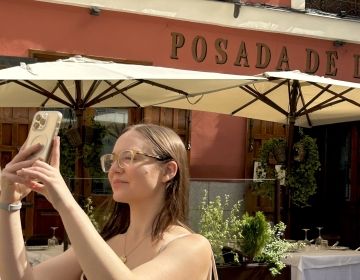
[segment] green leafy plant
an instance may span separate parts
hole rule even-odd
[[[224,209],[229,206],[229,195],[225,195],[223,199],[217,195],[214,200],[207,202],[207,192],[205,191],[201,205],[200,228],[200,233],[208,239],[211,244],[217,263],[223,263],[222,252],[223,247],[231,245],[238,248],[233,248],[235,258],[234,262],[241,264],[244,260],[235,256],[245,256],[248,262],[254,262],[265,263],[269,268],[272,275],[280,274],[285,265],[282,261],[287,255],[289,251],[296,249],[298,245],[294,244],[282,239],[283,234],[286,228],[285,224],[281,222],[272,227],[267,221],[263,213],[259,211],[253,216],[246,213],[241,216],[241,202],[237,201],[233,206],[228,217],[226,217]]]
[[[291,243],[283,239],[284,232],[286,228],[286,226],[283,222],[279,222],[279,223],[273,226],[268,228],[268,235],[269,239],[267,241],[260,254],[255,257],[254,260],[268,264],[270,272],[274,276],[280,274],[282,269],[286,266],[283,260],[288,254],[288,252],[293,251],[297,249],[299,245],[296,243]]]
[[[102,141],[105,136],[107,132],[106,127],[102,125],[98,122],[91,119],[91,126],[87,127],[87,130],[85,130],[85,141],[83,147],[83,160],[84,164],[89,170],[91,177],[96,178],[101,178],[106,177],[102,171],[100,165],[100,158],[103,146],[103,142]]]
[[[60,149],[61,153],[60,154],[60,171],[63,176],[65,179],[70,178],[74,178],[75,176],[75,166],[76,152],[76,148],[71,144],[66,136],[66,129],[62,128],[59,130],[60,142]]]
[[[260,150],[259,157],[260,164],[258,169],[256,170],[257,176],[261,180],[257,180],[252,183],[252,189],[258,194],[272,199],[274,195],[275,185],[276,184],[275,179],[279,177],[277,170],[275,169],[275,165],[281,165],[281,169],[284,170],[285,168],[284,164],[286,160],[287,154],[286,150],[287,146],[286,140],[282,138],[271,138],[265,141]]]
[[[281,169],[285,171],[285,186],[289,188],[291,202],[294,206],[301,207],[308,206],[309,198],[315,194],[317,189],[316,174],[320,169],[320,163],[318,149],[316,139],[304,134],[300,129],[300,140],[294,144],[294,157],[291,162],[290,167],[282,165]],[[253,190],[260,195],[266,196],[273,199],[273,197],[275,186],[275,179],[279,177],[274,165],[282,164],[281,160],[276,160],[275,151],[276,149],[283,150],[287,145],[285,139],[275,138],[271,138],[264,143],[260,151],[259,159],[261,167],[257,172],[258,177],[262,177],[262,172],[266,174],[266,180],[257,180],[252,185]]]
[[[100,232],[100,227],[98,222],[96,218],[95,217],[94,210],[93,201],[91,196],[88,197],[84,199],[83,209],[98,232]]]
[[[229,217],[225,217],[225,213],[224,209],[229,206],[229,195],[225,195],[223,202],[220,196],[216,196],[214,201],[207,202],[207,191],[205,190],[201,205],[200,222],[200,233],[208,239],[212,246],[216,262],[221,263],[223,262],[222,253],[222,248],[230,243],[236,243],[239,238],[240,220],[240,213],[241,201],[238,201],[232,206]]]
[[[258,211],[254,216],[250,216],[247,212],[243,215],[240,223],[240,239],[239,246],[240,244],[240,249],[243,254],[248,260],[253,261],[255,257],[259,255],[267,242],[268,242],[270,237],[270,233],[269,228],[270,226],[262,212]]]
[[[286,184],[289,188],[291,192],[291,200],[294,205],[301,207],[308,206],[308,201],[311,196],[315,194],[317,189],[316,174],[320,169],[321,164],[320,163],[318,149],[316,142],[316,140],[307,135],[302,135],[301,139],[294,145],[295,153],[294,161],[286,175]]]

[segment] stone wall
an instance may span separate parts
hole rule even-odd
[[[232,206],[235,203],[239,200],[244,201],[245,193],[249,186],[251,180],[228,180],[220,181],[198,180],[192,180],[190,186],[189,211],[189,225],[195,232],[199,232],[200,207],[204,195],[204,191],[207,190],[208,196],[206,201],[211,201],[215,199],[218,195],[224,199],[225,194],[230,194],[229,206],[225,210],[227,213],[225,215],[229,213]],[[244,203],[242,203],[242,212],[244,212]]]

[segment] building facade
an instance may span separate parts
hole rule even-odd
[[[296,70],[353,82],[360,82],[360,38],[359,33],[360,21],[356,19],[322,14],[306,10],[305,1],[276,0],[260,1],[252,0],[242,4],[222,1],[188,0],[176,1],[154,0],[149,7],[146,1],[98,1],[95,7],[81,0],[41,1],[23,0],[19,1],[3,0],[2,6],[4,13],[0,20],[0,64],[4,67],[14,65],[23,60],[28,62],[50,60],[73,55],[81,55],[112,60],[177,68],[247,75],[253,75],[275,70]],[[252,177],[253,163],[262,142],[271,137],[286,135],[286,127],[278,124],[197,111],[189,113],[168,109],[146,108],[140,112],[129,112],[129,119],[133,122],[147,120],[162,123],[170,118],[180,120],[171,125],[185,136],[189,150],[193,186],[197,186],[193,194],[194,204],[198,202],[202,189],[211,187],[232,190],[236,198],[244,197],[244,179]],[[33,113],[32,109],[19,109],[13,110],[2,108],[1,122],[3,131],[15,131],[10,138],[2,136],[1,149],[1,161],[2,167],[26,138],[26,127]],[[46,231],[46,228],[33,229],[30,225],[29,235]],[[39,211],[44,215],[39,220],[52,217],[53,212]],[[355,138],[357,129],[350,128]],[[48,207],[36,202],[35,207]],[[198,214],[194,207],[194,216]]]

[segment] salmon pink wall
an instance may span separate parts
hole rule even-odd
[[[327,52],[337,52],[338,58],[336,62],[337,71],[336,78],[351,81],[360,82],[360,77],[354,77],[354,55],[360,56],[360,46],[348,43],[341,47],[334,46],[332,41],[239,29],[187,22],[155,17],[109,11],[101,11],[100,16],[91,16],[87,8],[74,7],[27,0],[2,0],[2,15],[0,19],[0,51],[1,55],[28,56],[28,49],[35,49],[121,58],[132,60],[149,61],[156,65],[180,68],[242,74],[256,74],[275,69],[280,59],[281,52],[285,47],[289,58],[289,69],[305,71],[306,61],[306,49],[313,49],[319,54],[319,68],[315,74],[323,76],[326,71]],[[264,68],[256,67],[259,43],[265,45],[271,50],[271,58],[269,64]],[[176,58],[171,58],[171,54],[174,47],[172,40],[172,33],[182,34],[184,38],[184,43],[182,47],[178,48]],[[193,56],[193,46],[196,39],[201,40],[196,49],[201,53],[202,46],[206,44],[206,57],[201,61],[196,61]],[[242,43],[247,53],[248,66],[242,61],[241,65],[234,65]],[[221,47],[224,51],[221,55],[215,47],[219,39],[223,42]],[[218,63],[219,56],[222,62]]]
[[[222,27],[133,14],[108,11],[101,11],[100,16],[91,16],[88,9],[28,0],[1,0],[2,13],[0,19],[0,55],[11,56],[28,56],[29,48],[44,51],[90,55],[151,62],[156,65],[187,69],[243,74],[256,74],[275,69],[282,50],[286,49],[289,59],[289,66],[291,70],[298,69],[304,71],[306,63],[306,48],[313,49],[319,54],[319,70],[314,74],[325,75],[327,52],[337,52],[338,59],[336,60],[337,74],[336,78],[351,81],[360,82],[360,77],[354,77],[354,55],[360,55],[359,45],[347,44],[341,47],[334,47],[332,41],[270,33]],[[245,119],[195,112],[193,114],[192,131],[191,170],[193,177],[232,178],[243,178],[245,135]],[[271,52],[271,58],[266,68],[256,67],[259,45],[266,45]],[[234,65],[240,49],[246,50],[248,66],[242,60],[240,65]],[[182,47],[174,46],[174,34],[179,34],[184,38]],[[205,57],[200,61],[194,54],[194,45],[200,54],[206,48]],[[278,1],[280,7],[287,1]],[[215,46],[221,41],[220,50]],[[202,43],[196,46],[196,40]]]
[[[242,118],[212,113],[206,113],[193,110],[191,122],[192,126],[191,143],[191,178],[216,178],[220,179],[229,178],[244,178],[245,162],[244,159],[245,152],[246,119]]]

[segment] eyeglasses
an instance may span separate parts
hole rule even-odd
[[[124,150],[126,151],[122,151],[119,155],[113,153],[111,154],[107,154],[103,155],[100,157],[101,167],[103,171],[103,172],[108,173],[112,165],[116,162],[120,168],[124,168],[133,164],[134,161],[138,160],[137,155],[153,158],[159,161],[164,161],[168,159],[169,158],[163,158],[159,156],[149,154],[134,150]]]

